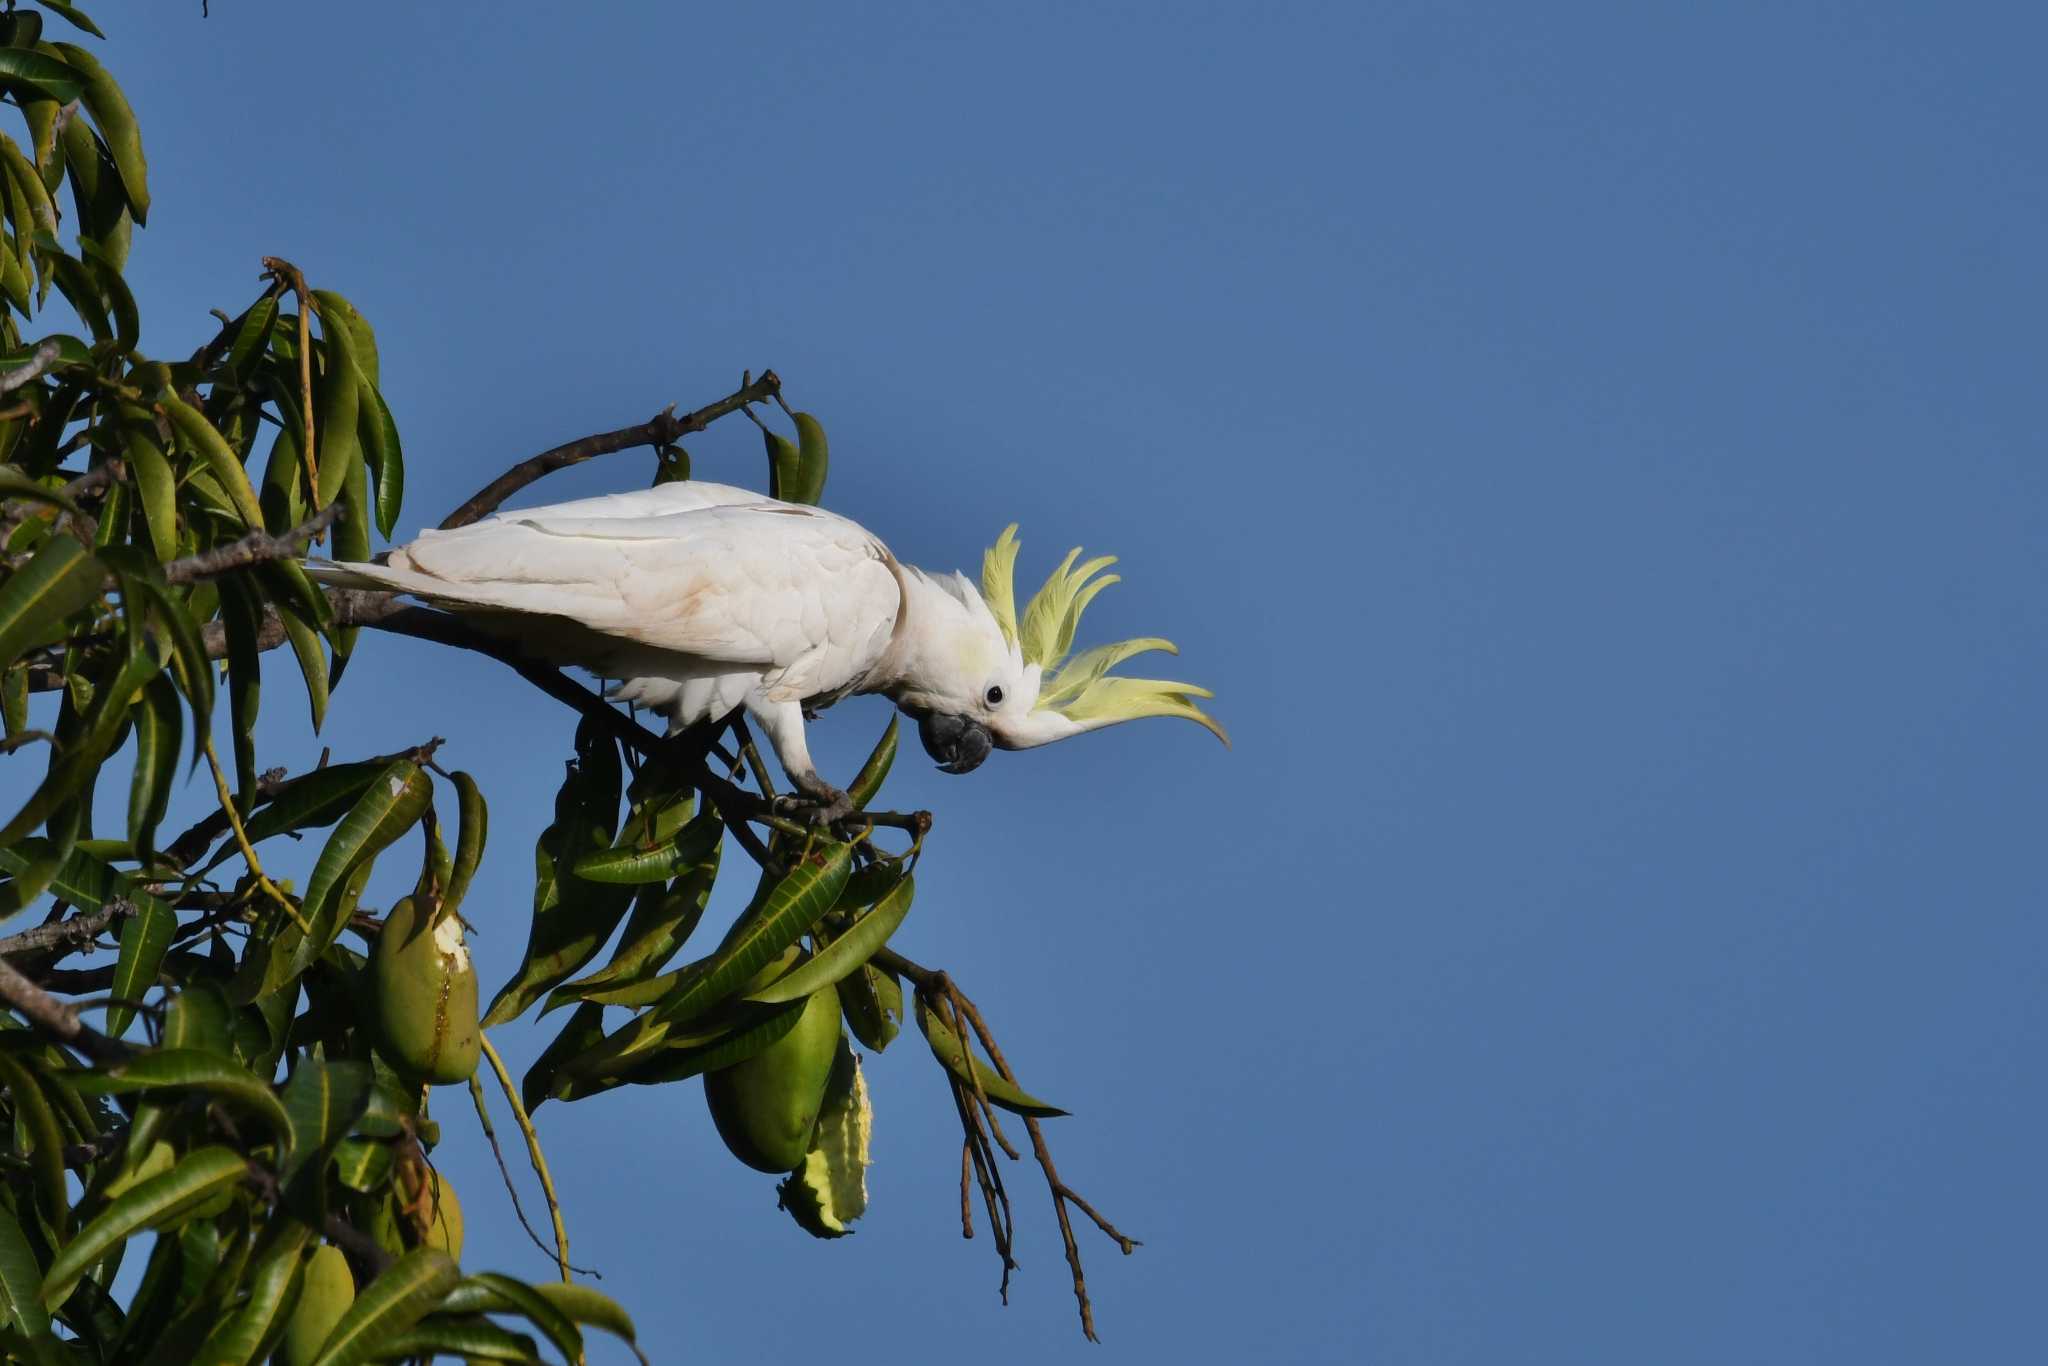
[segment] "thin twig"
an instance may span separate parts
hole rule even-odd
[[[278,537],[262,530],[254,530],[231,543],[166,563],[162,569],[167,583],[181,584],[261,563],[294,558],[303,548],[344,515],[343,505],[338,501]]]
[[[556,1258],[563,1282],[572,1281],[568,1238],[556,1192],[535,1130],[505,1064],[487,1035],[479,1035],[483,1053],[493,1068],[526,1142],[530,1161],[541,1184],[551,1217],[556,1247]]]
[[[485,1136],[501,1173],[501,1177],[510,1197],[520,1224],[536,1247],[544,1253],[553,1254],[534,1229],[525,1214],[517,1189],[505,1160],[487,1109],[486,1100],[481,1081],[473,1072],[468,1082],[472,1101]],[[574,1271],[601,1279],[601,1273],[591,1268],[571,1267]]]
[[[646,445],[663,447],[754,401],[780,393],[780,380],[771,369],[733,393],[679,418],[674,415],[673,404],[648,422],[606,433],[596,434],[552,448],[521,462],[484,487],[445,518],[439,526],[445,530],[468,525],[490,514],[512,495],[550,473],[602,455]]]
[[[222,810],[226,815],[238,847],[257,886],[273,901],[282,908],[308,938],[312,938],[315,932],[294,903],[267,877],[235,807],[234,797],[217,754],[210,731],[201,734],[202,749],[211,770]]]
[[[310,292],[302,272],[295,265],[276,257],[263,257],[262,264],[280,284],[288,284],[297,298],[297,347],[300,370],[302,408],[304,417],[303,458],[308,490],[308,505],[318,508],[319,502],[315,441],[316,437],[311,365]]]
[[[95,1062],[108,1063],[127,1057],[133,1050],[129,1046],[83,1024],[75,1008],[58,1000],[24,976],[4,958],[0,958],[0,997],[28,1018],[37,1029],[58,1041],[73,1046]]]

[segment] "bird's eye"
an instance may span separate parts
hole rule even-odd
[[[986,704],[992,707],[1000,705],[1004,697],[1003,689],[999,686],[991,686],[987,691],[985,696]]]

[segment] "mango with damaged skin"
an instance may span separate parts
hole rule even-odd
[[[412,897],[401,899],[387,915],[371,956],[369,975],[378,1049],[395,1069],[412,1078],[434,1084],[464,1083],[475,1072],[481,1052],[477,980],[459,917],[446,913],[430,924],[424,922]]]

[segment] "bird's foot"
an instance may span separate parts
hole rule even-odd
[[[784,796],[776,799],[777,812],[816,827],[828,827],[850,816],[855,811],[851,798],[842,790],[820,782],[814,787],[806,785],[803,795]]]

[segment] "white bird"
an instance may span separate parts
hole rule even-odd
[[[502,513],[456,530],[428,531],[373,563],[308,562],[307,571],[329,584],[396,590],[452,612],[550,662],[577,665],[615,683],[608,695],[663,714],[673,731],[744,708],[766,734],[791,782],[816,803],[813,819],[828,821],[848,814],[847,796],[818,775],[805,743],[805,717],[852,693],[883,693],[917,721],[924,749],[950,774],[979,766],[993,746],[1020,750],[1140,716],[1180,716],[1228,737],[1193,701],[1213,694],[1190,684],[1115,676],[1109,671],[1136,653],[1178,650],[1163,638],[1138,638],[1068,656],[1080,615],[1096,593],[1117,580],[1108,555],[1078,565],[1072,550],[1018,617],[1011,583],[1018,546],[1013,523],[986,554],[979,590],[961,574],[934,575],[900,562],[874,534],[834,513],[715,483],[678,481],[643,490]]]

